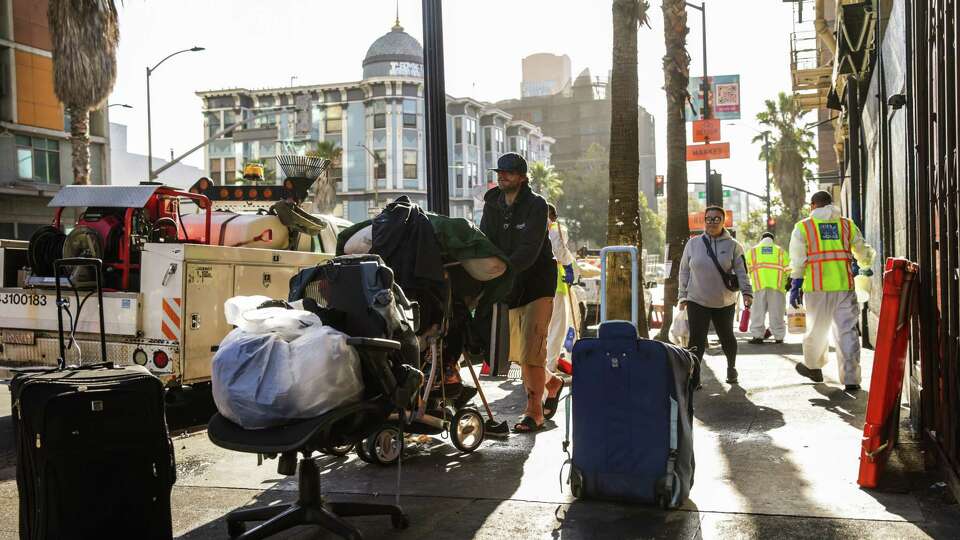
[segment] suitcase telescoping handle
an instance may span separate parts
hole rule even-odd
[[[639,254],[638,249],[634,246],[609,246],[601,249],[600,253],[601,271],[600,310],[601,322],[607,321],[607,306],[608,302],[607,295],[607,255],[613,253],[629,253],[631,262],[631,321],[635,327],[639,324],[639,311],[637,299],[637,295],[639,282]]]
[[[55,272],[56,301],[59,337],[59,354],[58,364],[61,369],[65,368],[66,362],[66,355],[62,314],[64,307],[61,290],[61,275],[60,268],[66,266],[93,267],[95,271],[99,313],[101,362],[107,362],[105,334],[105,326],[103,297],[102,260],[94,258],[67,258],[55,260],[53,264]],[[74,328],[79,324],[79,304],[73,322]]]

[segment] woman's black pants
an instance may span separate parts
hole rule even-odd
[[[695,353],[701,361],[698,363],[695,378],[699,380],[699,367],[706,348],[707,338],[710,322],[712,321],[727,360],[727,368],[735,368],[738,345],[734,333],[733,326],[736,304],[720,308],[713,308],[705,307],[693,302],[688,301],[686,305],[690,332],[688,347],[692,349],[696,348]]]

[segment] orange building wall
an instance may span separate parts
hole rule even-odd
[[[12,10],[13,26],[13,41],[48,51],[52,50],[52,46],[47,19],[48,0],[13,0]]]
[[[52,59],[23,51],[15,50],[16,76],[16,87],[18,123],[33,126],[57,130],[64,130],[63,109],[54,92],[53,85]]]

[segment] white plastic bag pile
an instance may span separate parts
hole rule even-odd
[[[212,369],[212,393],[219,412],[233,422],[247,429],[260,429],[284,424],[294,420],[319,416],[337,407],[360,400],[363,392],[360,361],[356,351],[346,343],[346,335],[323,324],[315,314],[299,309],[271,308],[255,309],[270,298],[261,296],[241,297],[226,300],[225,311],[227,322],[238,327],[225,337],[213,358]]]

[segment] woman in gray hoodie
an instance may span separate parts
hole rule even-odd
[[[690,328],[689,347],[694,350],[701,362],[705,349],[709,325],[712,321],[727,360],[727,382],[733,384],[739,382],[736,367],[737,341],[732,328],[739,293],[743,293],[745,307],[752,305],[752,290],[748,276],[742,245],[724,228],[725,210],[717,206],[710,206],[704,212],[705,232],[701,236],[690,239],[685,246],[680,263],[679,278],[679,309],[686,309]],[[699,381],[700,371],[698,362],[694,380]]]

